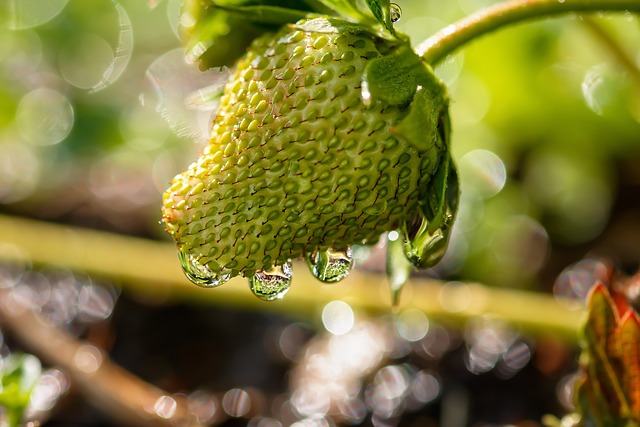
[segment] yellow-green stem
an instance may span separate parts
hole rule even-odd
[[[446,27],[419,45],[415,50],[426,62],[434,65],[442,60],[465,44],[483,35],[516,23],[569,13],[612,12],[640,12],[640,0],[510,0],[479,11],[460,20]]]
[[[202,289],[188,282],[180,269],[174,245],[95,231],[0,215],[0,260],[5,260],[58,266],[109,278],[118,282],[127,290],[154,301],[180,300],[203,304],[231,305],[245,309],[268,310],[310,320],[316,319],[326,303],[338,299],[346,301],[357,311],[375,314],[391,313],[391,305],[384,275],[355,270],[345,281],[335,285],[325,285],[314,279],[304,263],[294,264],[294,279],[289,293],[281,301],[263,302],[252,295],[245,280],[239,277],[216,289]],[[469,318],[486,315],[496,316],[510,322],[524,331],[536,334],[556,333],[571,341],[575,341],[582,316],[581,312],[569,310],[552,296],[539,293],[508,289],[497,289],[476,284],[466,284],[465,300],[458,300],[441,281],[413,278],[406,285],[400,303],[400,309],[417,308],[433,319],[462,324]]]

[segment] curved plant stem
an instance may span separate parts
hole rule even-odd
[[[384,275],[355,270],[343,283],[333,286],[324,286],[313,277],[304,263],[294,264],[294,279],[290,291],[282,301],[264,302],[253,296],[244,279],[237,277],[220,288],[204,289],[189,283],[180,269],[174,245],[95,231],[0,215],[0,260],[58,266],[111,279],[122,285],[125,290],[151,301],[181,300],[199,304],[216,304],[272,312],[315,321],[326,303],[338,299],[346,301],[357,311],[375,314],[389,314],[392,309]],[[463,292],[451,293],[442,281],[411,278],[403,290],[400,308],[412,307],[420,310],[433,319],[462,324],[471,318],[486,315],[495,315],[534,335],[556,333],[570,342],[577,339],[576,333],[582,320],[582,312],[569,310],[552,296],[539,293],[510,289],[497,289],[477,284],[467,283]]]
[[[446,27],[419,45],[415,50],[427,63],[434,64],[438,63],[463,45],[483,35],[510,25],[526,21],[575,12],[581,13],[594,12],[640,12],[640,0],[511,0],[482,10]]]
[[[76,339],[51,324],[13,295],[11,288],[0,280],[0,319],[3,329],[8,331],[26,347],[44,361],[62,369],[71,377],[73,384],[83,391],[84,395],[107,415],[126,425],[144,427],[203,427],[189,411],[185,400],[176,397],[174,410],[168,417],[154,409],[160,398],[172,398],[169,394],[137,377],[110,361],[104,352],[91,344]]]

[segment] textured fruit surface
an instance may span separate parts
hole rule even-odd
[[[382,233],[397,228],[403,220],[417,210],[419,201],[426,197],[427,185],[446,149],[442,139],[433,137],[438,118],[419,123],[403,134],[402,120],[410,114],[415,92],[421,89],[420,81],[425,80],[426,97],[444,98],[444,88],[434,83],[431,70],[417,60],[410,70],[416,82],[408,94],[379,96],[374,84],[362,84],[369,65],[382,58],[392,58],[399,42],[381,38],[351,24],[348,31],[333,28],[330,20],[315,20],[314,26],[303,23],[285,26],[279,33],[266,35],[256,39],[247,53],[238,61],[224,90],[217,113],[213,120],[210,143],[200,158],[174,180],[164,195],[163,218],[180,251],[215,273],[248,276],[303,255],[332,248],[344,248],[354,244],[375,244]],[[377,61],[383,71],[394,63]]]

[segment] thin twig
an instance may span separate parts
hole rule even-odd
[[[434,65],[445,58],[463,45],[483,35],[513,24],[551,16],[576,12],[580,13],[599,12],[640,12],[640,0],[510,0],[479,11],[460,20],[446,27],[419,45],[415,50],[426,62]]]
[[[207,303],[269,311],[315,321],[325,304],[336,299],[344,300],[356,310],[376,314],[391,313],[390,293],[383,275],[364,272],[356,268],[344,282],[336,285],[323,285],[312,276],[304,263],[294,264],[294,280],[289,293],[281,301],[263,302],[252,295],[244,279],[237,277],[221,287],[213,289],[202,289],[188,282],[179,267],[175,247],[172,243],[164,243],[0,215],[0,259],[63,267],[109,278],[120,283],[126,291],[137,293],[151,300],[179,300],[202,304]],[[550,295],[512,289],[498,289],[475,284],[466,284],[463,300],[456,300],[442,281],[414,278],[405,286],[400,303],[401,309],[410,307],[419,309],[432,318],[463,324],[467,319],[484,315],[495,315],[520,327],[523,331],[534,334],[558,333],[570,341],[577,339],[576,332],[581,322],[582,313],[569,310]]]
[[[11,288],[6,287],[6,283],[0,283],[0,320],[4,329],[11,333],[30,351],[44,361],[61,369],[68,373],[74,383],[93,404],[108,416],[128,425],[147,427],[202,427],[190,413],[184,400],[172,397],[167,393],[152,385],[147,383],[110,361],[107,355],[94,345],[74,338],[48,322],[13,295]]]

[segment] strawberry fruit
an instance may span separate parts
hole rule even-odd
[[[210,142],[200,158],[175,178],[163,198],[163,221],[176,242],[185,272],[192,281],[203,286],[216,286],[237,275],[247,276],[254,293],[264,299],[279,299],[286,291],[291,280],[290,260],[306,255],[315,276],[329,283],[345,277],[353,263],[346,255],[352,245],[375,244],[383,233],[396,229],[402,229],[407,257],[418,267],[430,266],[442,257],[457,204],[457,177],[449,155],[447,99],[446,88],[411,49],[407,40],[382,27],[323,16],[285,24],[276,33],[266,32],[253,41],[245,54],[236,61],[212,122]]]

